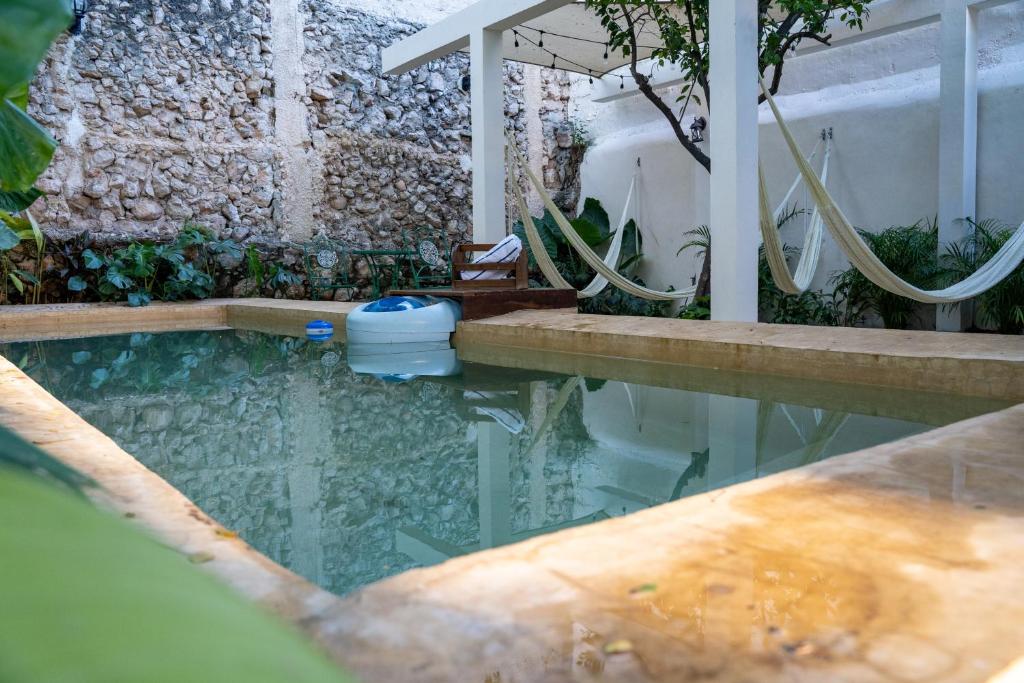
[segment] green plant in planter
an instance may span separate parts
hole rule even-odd
[[[994,220],[975,222],[968,220],[972,229],[970,235],[960,242],[949,245],[940,259],[943,284],[948,285],[961,281],[971,275],[992,258],[1014,233],[1013,228]],[[979,323],[1005,334],[1024,334],[1024,264],[996,286],[975,298]]]
[[[878,233],[857,230],[880,260],[898,276],[916,286],[928,289],[936,287],[942,280],[943,274],[938,262],[938,232],[936,222],[924,220],[909,226],[893,226]],[[836,273],[829,282],[836,287],[836,296],[845,301],[844,322],[860,319],[870,312],[881,317],[886,328],[905,329],[920,318],[921,304],[912,300],[887,291],[868,280],[858,269],[852,267]]]

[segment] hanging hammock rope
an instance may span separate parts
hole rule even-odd
[[[963,281],[940,290],[925,290],[908,283],[894,273],[877,257],[838,207],[800,152],[763,78],[759,78],[761,87],[791,153],[797,164],[826,227],[850,262],[874,284],[892,293],[923,303],[950,304],[974,297],[994,287],[1013,272],[1024,260],[1024,222],[989,261]]]
[[[677,291],[658,291],[637,284],[619,273],[616,268],[609,265],[583,239],[554,203],[541,182],[529,168],[511,139],[507,137],[507,147],[509,151],[510,175],[515,176],[521,173],[529,179],[565,238],[587,264],[610,283],[629,294],[649,300],[670,301],[687,299],[693,296],[695,288]],[[530,247],[539,266],[552,285],[559,288],[572,288],[558,272],[557,268],[545,249],[520,192],[518,192],[517,201]]]
[[[561,275],[546,249],[527,206],[524,196],[512,174],[508,174],[509,180],[516,203],[521,216],[529,245],[543,274],[554,287],[565,289],[574,288]],[[629,220],[630,209],[634,201],[638,179],[634,172],[623,209],[621,218],[604,259],[604,263],[610,268],[617,269],[620,260],[625,228]],[[591,298],[601,293],[609,284],[608,279],[599,273],[593,279],[583,290],[578,291],[578,299]],[[508,169],[515,169],[509,145],[506,156]],[[540,256],[541,251],[546,259]]]

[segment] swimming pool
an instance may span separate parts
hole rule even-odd
[[[993,409],[990,402],[902,393],[892,401],[876,401],[883,391],[859,400],[860,388],[820,388],[809,402],[788,381],[770,382],[766,390],[737,392],[725,381],[720,392],[684,390],[685,382],[672,377],[653,385],[466,363],[458,376],[405,378],[355,374],[347,365],[344,344],[313,344],[301,338],[235,330],[128,335],[2,345],[0,351],[53,394],[265,555],[338,595],[413,567],[622,514],[892,440]]]

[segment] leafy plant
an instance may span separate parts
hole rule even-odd
[[[215,241],[208,232],[198,226],[186,226],[174,243],[132,242],[126,246],[109,252],[99,252],[90,247],[82,250],[80,261],[82,272],[77,257],[70,261],[78,272],[68,277],[67,288],[76,294],[93,288],[104,301],[126,301],[131,306],[145,306],[155,299],[165,301],[208,298],[212,295],[214,287],[210,254],[235,248],[234,243]]]
[[[920,221],[911,226],[893,226],[878,233],[857,230],[877,257],[898,276],[919,287],[932,288],[942,282],[943,274],[938,263],[938,233],[936,221]],[[869,280],[852,265],[849,269],[836,273],[829,282],[836,287],[836,296],[844,301],[843,323],[859,320],[869,313],[874,313],[881,317],[886,328],[905,329],[920,318],[921,304],[885,290]]]
[[[43,194],[34,186],[37,179],[48,167],[57,145],[56,140],[26,113],[29,99],[28,85],[53,40],[70,24],[72,14],[69,0],[6,0],[0,4],[0,264],[2,268],[4,301],[8,301],[8,285],[12,285],[23,295],[27,284],[33,287],[31,302],[38,302],[40,290],[38,269],[44,245],[43,235],[27,209]],[[36,245],[37,274],[32,274],[11,266],[9,252],[24,240],[33,240]]]
[[[948,285],[961,281],[975,272],[984,264],[989,261],[1010,238],[1014,232],[1010,227],[995,220],[976,222],[968,220],[972,229],[969,235],[961,242],[948,245],[940,260],[943,284]],[[1024,334],[1024,264],[996,286],[975,298],[979,323],[1005,334]]]
[[[692,320],[711,320],[711,299],[707,296],[699,296],[680,310],[677,317],[681,319]]]
[[[253,245],[249,245],[244,253],[247,266],[247,277],[252,284],[247,293],[248,296],[258,296],[262,294],[265,288],[269,287],[273,293],[284,290],[293,285],[299,285],[303,282],[303,278],[280,263],[271,263],[268,270],[258,249]]]

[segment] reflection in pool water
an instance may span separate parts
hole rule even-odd
[[[412,567],[629,512],[916,433],[944,418],[906,420],[777,403],[769,397],[746,398],[471,364],[451,377],[418,377],[400,384],[350,370],[344,346],[232,329],[228,331],[129,335],[0,346],[0,352],[22,367],[43,386],[261,552],[339,595]]]

